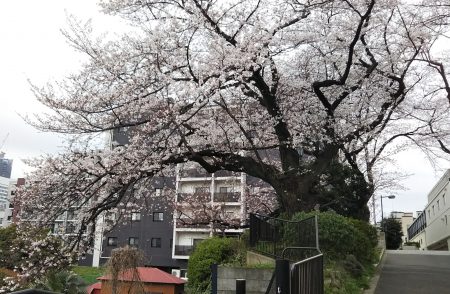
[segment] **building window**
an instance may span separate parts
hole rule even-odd
[[[193,247],[196,248],[200,242],[204,241],[204,239],[193,239]]]
[[[446,204],[445,194],[443,194],[442,196],[443,202],[444,207]]]
[[[187,278],[187,269],[180,269],[180,278]]]
[[[67,220],[74,220],[76,218],[76,214],[73,210],[69,210],[68,212],[67,210]]]
[[[107,241],[107,245],[110,246],[117,246],[117,237],[108,237]]]
[[[448,225],[448,219],[446,214],[445,217],[445,224]]]
[[[151,247],[156,248],[161,248],[161,238],[152,238],[151,241]]]
[[[195,187],[195,194],[205,194],[209,193],[210,189],[209,191],[209,187],[205,187],[207,186],[203,187]]]
[[[140,221],[141,219],[141,213],[139,212],[132,212],[131,216],[131,220],[134,221]]]
[[[156,222],[162,222],[164,217],[163,216],[163,212],[154,212],[153,215],[153,221]]]
[[[428,210],[428,217],[430,218],[431,217],[430,210]]]
[[[105,215],[105,220],[108,221],[112,222],[116,221],[116,213],[112,212],[107,212]]]
[[[437,206],[438,212],[440,209],[440,202],[441,201],[437,200]]]
[[[64,232],[64,223],[60,222],[55,222],[57,223],[54,223],[52,232],[56,234],[63,234]]]
[[[220,187],[219,189],[219,193],[224,194],[226,194],[228,191],[228,187]]]
[[[162,194],[162,189],[158,188],[156,188],[155,191],[155,197],[160,197]]]
[[[128,244],[131,246],[137,247],[139,244],[139,238],[135,237],[129,237]]]
[[[435,208],[433,204],[432,208],[433,216],[435,216]]]
[[[76,232],[76,228],[75,224],[74,224],[71,222],[67,222],[66,230],[66,234],[71,234]]]

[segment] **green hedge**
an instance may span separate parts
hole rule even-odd
[[[238,242],[236,239],[228,238],[222,238],[214,237],[203,241],[196,246],[196,248],[189,258],[188,268],[189,288],[199,291],[205,291],[210,283],[210,274],[211,276],[210,266],[215,263],[219,264],[230,263],[235,259],[238,252]]]
[[[324,252],[325,258],[329,260],[341,260],[345,259],[347,255],[351,254],[355,256],[357,260],[363,263],[368,263],[373,261],[375,249],[377,242],[377,234],[376,229],[369,224],[365,222],[345,217],[335,213],[329,212],[320,212],[322,213],[313,212],[307,213],[301,212],[293,215],[292,220],[301,220],[317,214],[319,227],[319,245],[322,252]]]

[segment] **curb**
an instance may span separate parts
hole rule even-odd
[[[370,284],[369,289],[367,289],[362,293],[365,294],[374,294],[379,280],[382,267],[383,267],[386,255],[386,250],[384,249],[383,248],[380,254],[379,262],[376,264],[375,265],[375,273],[370,282]]]

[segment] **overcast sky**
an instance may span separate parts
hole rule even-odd
[[[103,16],[96,5],[94,0],[42,0],[38,1],[26,0],[24,1],[3,1],[0,13],[0,34],[1,38],[0,55],[0,144],[9,135],[2,148],[7,154],[7,158],[14,158],[13,173],[14,178],[23,176],[27,169],[20,159],[37,156],[41,154],[58,152],[62,145],[61,140],[57,135],[38,132],[22,120],[19,116],[42,111],[43,107],[38,104],[30,90],[28,79],[36,84],[41,85],[48,81],[60,79],[69,73],[75,71],[83,58],[67,44],[59,29],[65,28],[67,14],[73,14],[84,20],[93,18],[94,27],[101,31],[114,31],[117,27],[117,21],[110,17]],[[408,151],[400,154],[396,157],[398,167],[403,171],[411,175],[403,184],[409,190],[397,192],[395,200],[384,200],[384,213],[392,211],[413,211],[422,210],[425,206],[428,193],[443,173],[442,169],[436,173],[419,151]],[[440,167],[448,168],[447,162],[443,162]]]

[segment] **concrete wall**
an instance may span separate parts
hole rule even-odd
[[[414,242],[415,242],[419,243],[420,247],[419,249],[421,250],[425,250],[426,248],[426,233],[424,229],[423,231],[416,235],[409,241]]]
[[[274,271],[274,269],[260,269],[238,268],[220,266],[218,267],[217,294],[236,294],[236,279],[246,279],[246,294],[264,294],[266,291]]]
[[[246,258],[246,264],[250,266],[254,265],[269,264],[275,266],[275,259],[250,251],[247,251]]]

